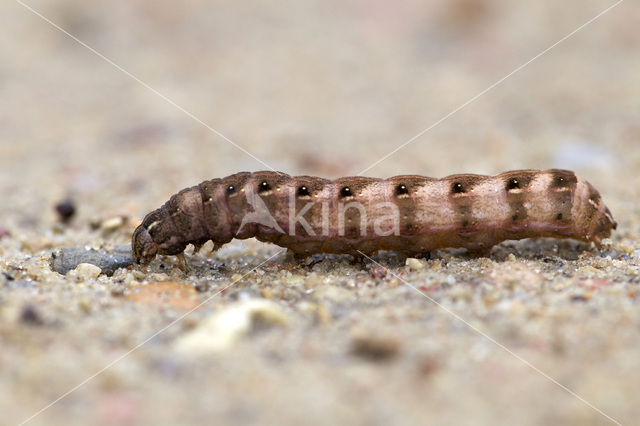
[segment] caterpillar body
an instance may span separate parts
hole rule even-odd
[[[331,180],[309,176],[294,176],[270,171],[238,173],[225,178],[209,180],[175,194],[160,208],[148,214],[134,232],[132,239],[133,256],[137,263],[147,263],[157,255],[179,255],[190,242],[197,246],[211,239],[216,248],[234,239],[253,238],[291,249],[298,257],[317,253],[372,254],[380,250],[396,251],[410,256],[448,247],[463,247],[473,252],[485,253],[501,241],[535,237],[571,238],[601,245],[602,239],[609,237],[616,224],[598,192],[590,183],[568,170],[511,170],[495,176],[460,174],[438,179],[414,175],[397,176],[386,179],[362,177],[347,177]]]

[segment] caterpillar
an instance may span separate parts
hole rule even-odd
[[[597,189],[568,169],[510,171],[494,176],[459,174],[439,179],[415,175],[404,175],[383,179],[354,176],[331,180],[309,176],[293,176],[274,171],[243,172],[219,179],[209,180],[176,193],[161,207],[147,215],[133,233],[132,248],[135,262],[145,264],[156,256],[181,254],[188,244],[200,245],[211,239],[216,249],[234,238],[243,239],[252,237],[290,249],[298,257],[319,253],[372,254],[380,250],[390,250],[412,256],[447,247],[463,247],[476,254],[486,254],[491,247],[503,241],[535,237],[571,238],[594,243],[599,247],[617,225]]]

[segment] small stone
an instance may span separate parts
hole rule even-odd
[[[273,302],[261,299],[251,299],[235,304],[221,311],[206,319],[194,329],[176,340],[176,349],[186,355],[199,355],[220,352],[230,349],[238,340],[252,332],[274,325],[285,326],[288,322],[288,318],[280,306]]]
[[[95,278],[97,278],[102,272],[101,268],[92,264],[86,263],[81,263],[72,271],[75,277],[80,280],[85,280]]]
[[[207,291],[211,288],[211,284],[208,282],[200,282],[196,284],[195,284],[194,288],[195,288],[197,292],[202,293]]]
[[[169,281],[170,279],[169,275],[168,275],[165,273],[154,273],[149,276],[149,280],[161,282],[162,281]]]
[[[400,347],[400,343],[394,336],[388,335],[379,335],[372,332],[356,332],[352,338],[352,345],[351,352],[356,355],[373,360],[378,361],[386,360],[391,358],[398,354]]]
[[[407,258],[406,261],[406,266],[408,266],[411,270],[418,271],[424,269],[424,265],[419,259],[413,258]]]
[[[389,268],[385,266],[375,265],[369,270],[370,275],[374,278],[378,279],[382,279],[386,277]]]
[[[213,251],[214,249],[214,245],[213,241],[209,240],[203,244],[198,253],[199,253],[200,256],[205,257],[209,256]]]
[[[192,256],[195,250],[195,246],[192,244],[188,244],[184,251],[183,250],[184,255],[188,256]]]
[[[99,267],[107,276],[111,276],[119,268],[125,268],[133,263],[130,245],[118,245],[112,251],[88,249],[84,247],[75,247],[63,248],[51,254],[50,263],[51,267],[56,273],[65,274],[74,269],[81,263],[90,263]]]
[[[266,299],[270,299],[273,297],[274,293],[272,288],[268,287],[262,287],[260,291],[262,296]]]
[[[33,305],[26,305],[22,310],[20,314],[20,321],[26,324],[33,325],[42,325],[43,321],[36,309]]]
[[[131,273],[134,279],[139,280],[146,278],[146,274],[142,271],[138,270],[133,270]]]
[[[394,278],[390,280],[389,280],[388,284],[387,282],[388,287],[393,289],[397,287],[401,284],[401,282],[398,278]]]
[[[63,223],[68,223],[74,216],[76,212],[76,206],[74,201],[71,198],[67,198],[56,204],[55,209],[58,215],[59,221]]]
[[[585,302],[592,298],[591,294],[589,293],[584,293],[582,294],[576,294],[571,296],[571,301],[576,302]]]
[[[111,290],[111,295],[114,297],[121,297],[125,295],[125,288],[123,287],[119,287]]]
[[[112,217],[104,220],[103,222],[102,220],[100,227],[103,232],[110,232],[115,230],[119,228],[124,224],[125,220],[126,219],[121,216],[115,216],[117,217]]]

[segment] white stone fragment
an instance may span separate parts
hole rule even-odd
[[[186,355],[201,355],[220,352],[224,351],[232,347],[234,343],[247,334],[259,324],[274,325],[286,325],[289,320],[279,304],[267,300],[251,299],[246,301],[237,303],[219,312],[204,320],[200,325],[177,340],[175,344],[175,348]]]
[[[79,280],[84,280],[93,279],[98,277],[102,271],[101,268],[95,265],[87,263],[80,263],[76,268],[67,274]]]
[[[112,217],[104,220],[101,224],[101,229],[104,231],[112,231],[117,229],[121,227],[124,223],[124,218],[120,216],[115,216],[117,217]]]
[[[407,258],[406,261],[406,266],[408,266],[411,270],[418,271],[424,269],[424,265],[419,259],[413,258]]]
[[[200,249],[199,254],[204,257],[208,256],[213,252],[214,248],[214,243],[210,240],[206,242],[205,242]]]

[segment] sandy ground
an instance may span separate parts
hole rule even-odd
[[[614,1],[512,2],[506,0],[386,1],[121,1],[31,0],[28,4],[121,67],[117,69],[16,2],[0,3],[0,394],[0,424],[118,424],[550,424],[634,424],[640,417],[640,212],[636,201],[640,193],[640,39],[637,34],[640,10],[637,2],[625,1],[365,173],[374,177],[410,173],[439,176],[462,172],[494,174],[508,169],[561,167],[575,170],[598,187],[620,226],[603,251],[573,241],[541,240],[502,243],[489,258],[470,259],[462,250],[440,250],[431,260],[405,261],[390,252],[360,266],[339,255],[299,264],[275,247],[250,240],[233,243],[212,254],[206,250],[188,255],[189,273],[177,269],[175,257],[158,258],[145,268],[119,269],[111,277],[87,267],[62,276],[49,268],[52,251],[81,245],[106,250],[128,242],[135,224],[179,189],[210,178],[271,167],[293,174],[313,174],[329,177],[357,174],[610,6]],[[69,196],[78,211],[68,224],[61,224],[54,206]],[[249,156],[206,126],[216,130],[256,157]]]

